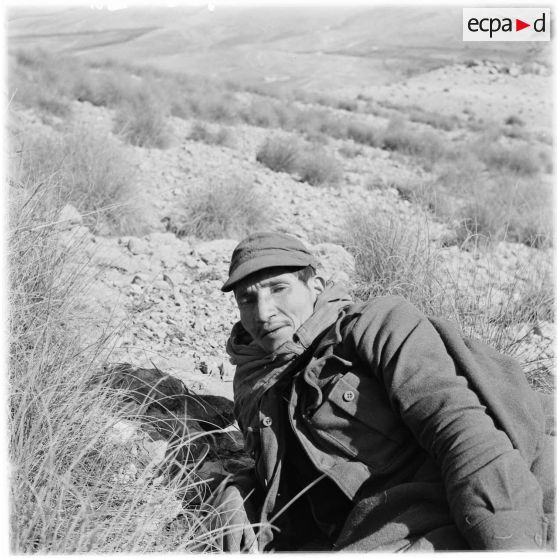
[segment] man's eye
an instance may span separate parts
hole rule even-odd
[[[272,292],[277,293],[277,292],[281,292],[287,289],[288,288],[284,285],[277,285],[272,288]]]

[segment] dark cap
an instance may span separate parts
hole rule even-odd
[[[276,232],[263,232],[250,235],[237,245],[233,252],[229,269],[229,277],[220,290],[226,292],[232,290],[234,285],[249,275],[266,268],[277,267],[305,267],[309,265],[317,266],[318,262],[309,250],[297,239],[289,234]]]

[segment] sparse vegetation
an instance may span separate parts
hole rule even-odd
[[[118,324],[99,324],[105,327],[104,335],[92,337],[86,326],[91,316],[83,311],[83,292],[89,288],[86,261],[79,244],[60,246],[60,229],[55,225],[60,209],[69,201],[67,188],[56,185],[56,177],[65,174],[54,169],[50,183],[32,181],[33,172],[25,184],[13,179],[9,195],[9,236],[8,240],[10,321],[9,358],[9,396],[11,551],[18,554],[53,553],[169,551],[197,552],[217,550],[215,532],[209,531],[205,520],[219,511],[199,508],[207,485],[196,476],[195,468],[186,468],[176,475],[176,458],[179,452],[188,455],[190,440],[184,437],[158,466],[149,465],[142,454],[130,453],[129,448],[116,440],[114,425],[124,422],[133,423],[141,419],[102,379],[100,372],[110,353]],[[179,527],[173,527],[179,513]]]
[[[269,225],[267,217],[269,213],[269,203],[253,186],[238,178],[225,181],[210,179],[200,188],[191,191],[181,213],[181,230],[184,234],[206,239],[233,237],[239,238]]]
[[[234,146],[234,139],[229,129],[221,127],[216,130],[212,130],[205,124],[201,122],[197,122],[193,125],[188,137],[192,140],[202,142],[211,145]]]
[[[93,131],[80,127],[59,134],[33,133],[29,131],[24,133],[20,142],[21,155],[18,165],[17,181],[27,187],[32,184],[43,184],[52,200],[64,199],[82,213],[84,221],[93,231],[104,228],[116,233],[139,233],[142,227],[138,214],[137,196],[133,190],[133,171],[116,140],[99,136]]]
[[[504,145],[500,142],[482,141],[475,144],[475,150],[480,160],[484,162],[490,169],[503,170],[522,175],[533,175],[537,173],[541,170],[541,161],[539,156],[531,147],[524,145],[516,145],[510,146]]]
[[[126,138],[131,144],[144,147],[167,148],[171,142],[171,130],[167,122],[167,112],[161,100],[148,90],[144,91],[139,91],[120,105],[115,115],[114,132]]]
[[[301,180],[315,186],[324,184],[333,185],[337,184],[341,179],[343,174],[342,167],[338,160],[320,146],[312,146],[305,148],[301,153],[296,168]]]
[[[303,181],[313,185],[329,184],[334,185],[342,179],[342,167],[339,161],[329,153],[326,149],[319,145],[285,137],[271,137],[260,148],[256,156],[256,160],[276,172],[286,172],[297,176]]]
[[[348,171],[361,173],[367,190],[396,190],[404,204],[389,191],[362,195],[383,202],[371,208],[360,204],[344,224],[342,243],[355,257],[358,282],[354,293],[363,298],[387,294],[402,295],[424,312],[456,320],[467,335],[473,335],[520,359],[534,388],[551,392],[551,340],[538,334],[554,320],[554,281],[548,263],[553,236],[551,135],[534,131],[518,114],[481,120],[467,107],[468,120],[360,95],[354,99],[307,91],[285,93],[283,86],[246,87],[208,78],[178,75],[109,60],[97,61],[34,49],[9,54],[9,106],[26,107],[19,134],[11,137],[8,250],[10,319],[9,368],[10,472],[12,551],[16,553],[51,553],[177,551],[190,552],[220,551],[217,538],[204,520],[217,511],[201,505],[207,486],[179,457],[189,453],[191,440],[185,439],[155,468],[116,444],[110,433],[118,421],[140,422],[144,417],[123,407],[120,395],[100,380],[100,371],[111,351],[116,324],[106,324],[102,338],[91,337],[83,307],[90,273],[86,253],[77,243],[69,245],[57,222],[66,203],[76,208],[88,229],[98,235],[140,235],[147,232],[131,153],[143,151],[122,144],[121,139],[139,148],[166,148],[174,139],[169,116],[187,120],[176,127],[190,129],[189,139],[210,145],[233,146],[237,124],[269,129],[269,138],[257,149],[256,160],[275,172],[285,172],[313,186],[342,184],[344,166],[332,153],[341,155]],[[266,189],[237,177],[199,179],[199,169],[187,159],[206,153],[233,160],[239,153],[189,144],[186,159],[176,159],[187,178],[186,197],[177,207],[176,234],[201,239],[235,238],[277,225]],[[500,274],[498,242],[523,243],[507,253],[526,252]],[[427,224],[432,217],[445,223],[451,249],[445,249],[443,237],[431,240]],[[222,280],[218,267],[207,266],[192,274],[195,282]],[[103,126],[112,119],[113,129],[77,124],[82,112],[99,116]],[[174,180],[163,185],[170,200],[184,192]],[[264,131],[243,127],[242,137],[258,141]],[[267,180],[261,167],[254,166],[255,182]],[[331,230],[324,226],[323,241],[330,241]],[[133,278],[133,288],[142,291],[141,279]],[[322,190],[323,197],[346,193]],[[549,68],[538,65],[532,71],[540,74]],[[146,152],[146,162],[160,155]]]
[[[292,173],[296,172],[300,153],[301,146],[300,142],[294,141],[290,138],[282,137],[272,137],[267,140],[259,149],[256,155],[256,160],[270,169],[275,172],[281,172]]]
[[[349,216],[345,224],[344,244],[355,257],[357,280],[356,294],[363,298],[393,294],[403,296],[428,315],[442,316],[457,322],[466,334],[482,339],[498,349],[520,360],[533,387],[542,391],[551,392],[553,388],[549,380],[549,372],[552,362],[547,356],[551,341],[535,345],[528,336],[539,329],[541,323],[554,320],[554,294],[550,269],[543,255],[538,263],[517,264],[514,274],[500,273],[496,267],[490,270],[491,280],[486,282],[487,270],[464,262],[457,268],[451,266],[442,252],[431,245],[426,222],[403,223],[391,216],[372,214],[362,208]]]
[[[434,132],[427,131],[419,132],[410,129],[404,121],[400,119],[392,119],[384,131],[382,136],[383,142],[383,147],[388,150],[397,151],[403,154],[418,157],[431,164],[440,160],[446,156],[447,150],[442,138]]]

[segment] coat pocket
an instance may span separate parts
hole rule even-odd
[[[363,462],[376,472],[386,472],[397,466],[409,455],[415,451],[416,444],[409,431],[401,419],[390,406],[383,386],[373,377],[348,372],[335,381],[324,395],[324,401],[308,419],[310,426],[322,440],[333,445],[349,456]]]

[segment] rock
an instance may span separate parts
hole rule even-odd
[[[175,369],[180,370],[187,373],[192,373],[196,371],[197,367],[196,360],[191,356],[177,356],[169,358],[168,363],[168,367]]]
[[[111,427],[107,434],[108,439],[117,445],[124,445],[133,439],[138,436],[138,426],[136,422],[129,420],[121,419]]]
[[[224,239],[215,240],[201,243],[195,247],[195,251],[200,258],[207,264],[212,264],[220,262],[229,262],[231,254],[238,243],[238,240]]]
[[[153,282],[153,287],[158,290],[166,291],[170,289],[171,288],[168,282],[163,280],[158,280]]]
[[[514,65],[509,68],[509,75],[513,77],[516,77],[520,75],[520,69],[519,67]]]
[[[148,466],[154,467],[160,465],[165,459],[168,447],[168,442],[164,440],[160,440],[150,441],[147,440],[143,442],[143,447],[147,453],[149,457],[150,461]]]
[[[61,221],[60,228],[70,228],[76,225],[81,225],[83,221],[82,217],[79,211],[73,206],[67,203],[61,210],[58,216],[57,221]]]
[[[205,270],[209,267],[207,263],[202,260],[197,258],[193,256],[187,255],[182,259],[182,263],[187,267],[192,269],[201,270]]]
[[[332,243],[320,243],[311,247],[312,251],[319,261],[324,274],[328,279],[334,276],[339,280],[342,276],[347,281],[354,274],[355,264],[353,256],[342,247]]]
[[[133,284],[138,284],[145,283],[148,281],[149,277],[147,274],[143,273],[136,273],[133,278],[131,282]]]
[[[200,364],[200,371],[204,374],[206,374],[210,376],[214,376],[221,377],[221,372],[222,364],[216,358],[206,357]]]
[[[148,254],[150,251],[147,242],[141,239],[135,237],[131,237],[129,241],[127,246],[131,253],[135,255],[142,254]]]
[[[220,376],[223,381],[232,381],[235,373],[236,367],[235,365],[231,364],[229,360],[224,360],[219,366],[220,372]]]

